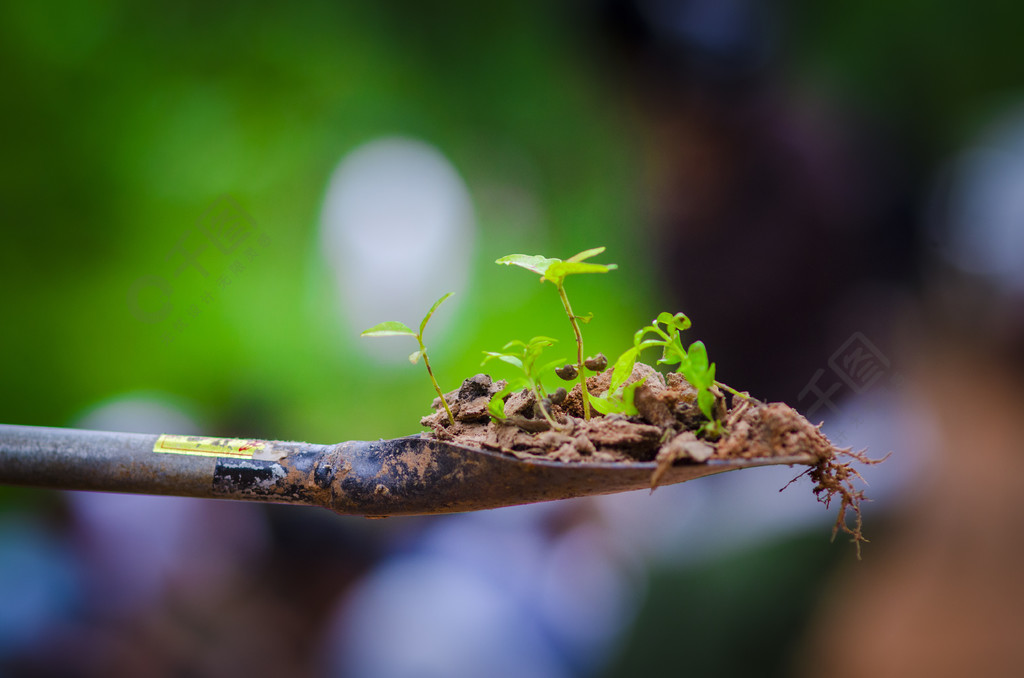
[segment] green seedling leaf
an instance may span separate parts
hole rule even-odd
[[[725,434],[725,427],[720,420],[708,420],[702,424],[697,433],[709,438],[717,438]]]
[[[550,258],[539,255],[512,254],[497,259],[495,263],[519,266],[542,276],[542,280],[547,280],[559,286],[567,275],[587,273],[605,273],[618,267],[614,264],[605,265],[590,263],[583,263],[584,259],[590,258],[605,251],[604,246],[583,251],[565,261],[555,258]]]
[[[709,365],[706,348],[702,341],[695,341],[690,347],[688,354],[690,363],[695,373],[706,373]],[[710,383],[706,385],[711,386]]]
[[[622,393],[622,399],[624,410],[623,414],[632,415],[639,414],[634,402],[636,390],[645,383],[647,376],[644,377],[632,383],[625,386]]]
[[[676,371],[684,371],[689,365],[690,361],[685,349],[683,348],[679,332],[673,329],[669,338],[663,342],[656,342],[663,347],[662,355],[657,362],[660,364],[673,364],[677,363],[681,366]]]
[[[698,399],[698,405],[701,411],[709,421],[714,421],[713,410],[715,399],[714,395],[708,390],[702,389],[698,391],[697,401]]]
[[[492,360],[498,360],[514,366],[521,372],[518,376],[508,380],[507,385],[500,395],[525,387],[531,391],[538,402],[542,401],[544,394],[541,378],[545,372],[553,371],[554,367],[561,364],[562,360],[552,361],[537,371],[536,364],[544,349],[554,344],[555,340],[548,337],[535,337],[528,342],[514,340],[507,343],[501,352],[485,352],[484,364]],[[498,396],[494,396],[488,403],[488,411],[494,419],[504,419],[503,404]],[[543,415],[555,430],[559,425],[542,406]]]
[[[561,284],[566,276],[574,274],[597,273],[606,273],[617,268],[617,265],[613,264],[606,265],[590,263],[576,262],[565,262],[557,261],[550,264],[545,271],[543,279],[551,281],[557,285]]]
[[[662,342],[651,340],[646,340],[641,342],[634,347],[639,355],[639,352],[648,348],[662,345]]]
[[[650,347],[658,346],[662,346],[669,340],[668,336],[657,328],[653,326],[638,330],[634,335],[634,346],[639,350],[643,350]],[[646,335],[653,332],[662,337],[662,340],[652,339],[644,339]]]
[[[592,320],[594,316],[593,312],[589,312],[586,316],[575,316],[576,320],[585,323],[583,324],[588,324]]]
[[[627,381],[631,374],[640,350],[635,347],[625,351],[616,361],[613,367],[613,372],[610,380],[609,391],[614,392],[623,384]]]
[[[362,332],[361,336],[373,337],[386,336],[411,336],[416,337],[417,335],[413,330],[401,322],[395,321],[386,321],[377,325]]]
[[[421,322],[419,330],[420,336],[422,336],[428,322],[434,313],[441,304],[455,293],[450,292],[443,296],[434,303]]]
[[[590,401],[591,406],[601,414],[606,416],[610,414],[617,413],[616,405],[607,394],[599,396],[591,396]]]
[[[484,352],[487,356],[482,363],[482,365],[496,359],[521,369],[523,368],[523,362],[519,357],[505,353],[493,352]]]
[[[606,250],[605,246],[598,247],[585,250],[567,259],[566,262],[579,262],[602,253]]]
[[[521,346],[527,350],[542,349],[557,343],[557,340],[546,336],[533,337],[527,344],[521,341],[510,342],[510,344]]]
[[[504,397],[512,391],[511,384],[507,384],[504,388],[499,391],[492,396],[488,404],[488,413],[495,419],[500,421],[505,419],[504,404]]]
[[[497,264],[510,265],[518,266],[544,276],[548,268],[552,264],[561,260],[548,258],[538,255],[511,254],[495,260]]]
[[[635,415],[639,413],[634,404],[635,391],[647,380],[646,376],[615,391],[610,390],[599,396],[591,397],[591,404],[597,411],[604,415],[613,414]]]
[[[656,321],[679,331],[684,331],[690,328],[692,324],[688,317],[682,313],[671,314],[667,312],[661,312],[658,316]]]
[[[454,293],[447,293],[435,302],[421,322],[418,333],[414,332],[403,323],[395,321],[387,321],[379,324],[361,333],[361,336],[373,337],[390,336],[410,336],[416,339],[419,346],[418,350],[409,355],[409,360],[412,364],[416,364],[422,359],[433,386],[444,407],[449,423],[454,425],[454,419],[450,408],[446,400],[443,392],[434,375],[423,339],[423,333],[428,322],[440,304]]]

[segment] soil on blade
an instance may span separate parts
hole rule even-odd
[[[533,394],[525,390],[505,396],[505,421],[493,421],[486,408],[492,396],[506,386],[504,381],[493,382],[488,375],[480,374],[466,380],[460,388],[445,395],[456,422],[450,424],[439,399],[434,400],[435,413],[420,421],[440,439],[502,452],[523,458],[543,458],[564,462],[616,462],[703,463],[712,458],[762,458],[809,453],[816,459],[831,458],[834,448],[827,438],[794,409],[782,403],[762,403],[753,399],[715,393],[717,413],[725,424],[725,434],[713,439],[697,434],[705,419],[697,406],[695,389],[679,374],[672,373],[666,377],[649,366],[638,362],[627,384],[646,377],[645,383],[636,390],[635,402],[639,415],[602,415],[592,410],[590,420],[585,420],[579,384],[575,385],[561,404],[548,404],[550,414],[559,427],[553,428],[543,417]],[[607,391],[611,369],[587,379],[588,391],[595,396]]]
[[[534,395],[528,389],[504,396],[505,420],[496,422],[488,413],[488,401],[506,385],[482,373],[466,380],[459,389],[444,395],[456,421],[449,422],[439,397],[433,402],[435,412],[420,421],[439,439],[496,451],[526,459],[542,459],[564,463],[596,462],[613,463],[657,462],[652,475],[652,488],[674,464],[702,464],[711,459],[760,458],[806,455],[817,462],[806,471],[816,483],[815,492],[825,503],[837,496],[842,501],[836,527],[852,535],[855,542],[864,541],[860,524],[859,502],[864,496],[852,487],[852,478],[860,476],[849,462],[839,461],[842,455],[863,463],[877,463],[858,453],[835,448],[822,432],[794,409],[782,403],[764,403],[749,397],[730,395],[715,389],[715,414],[724,424],[724,433],[712,438],[700,429],[706,420],[697,405],[697,391],[678,373],[663,375],[649,365],[637,362],[627,384],[642,379],[646,381],[635,391],[636,416],[602,415],[591,409],[591,419],[585,420],[580,385],[576,384],[560,404],[544,403],[557,428],[546,420]],[[606,392],[611,378],[610,369],[586,380],[588,392],[595,396]],[[855,526],[849,527],[846,521],[848,507],[855,515]]]

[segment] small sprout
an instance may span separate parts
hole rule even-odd
[[[578,372],[576,366],[571,364],[567,364],[554,370],[557,376],[566,381],[573,381],[577,376]]]
[[[585,367],[589,370],[596,372],[603,372],[608,367],[608,361],[603,353],[598,353],[596,356],[588,357],[584,362]]]
[[[559,387],[549,396],[549,400],[556,405],[561,405],[565,400],[567,396],[567,390],[563,387]]]
[[[497,421],[505,419],[504,404],[504,398],[513,390],[506,387],[502,389],[492,397],[488,404],[488,412],[493,419]]]
[[[560,428],[550,415],[549,411],[551,402],[547,397],[541,382],[542,375],[551,371],[562,359],[556,360],[538,368],[537,363],[544,349],[553,345],[557,340],[542,336],[535,337],[528,342],[516,340],[507,343],[500,352],[485,352],[486,356],[482,364],[496,360],[512,365],[520,370],[521,376],[509,380],[505,388],[493,395],[488,405],[488,411],[495,420],[505,420],[504,407],[504,397],[513,391],[523,388],[529,389],[533,394],[540,413],[553,429]]]
[[[680,332],[691,328],[691,321],[683,313],[671,314],[663,311],[650,325],[640,329],[634,336],[634,346],[623,353],[616,362],[612,380],[613,385],[617,376],[625,375],[623,379],[628,378],[634,364],[641,351],[650,347],[662,347],[662,357],[658,360],[659,364],[679,364],[678,370],[697,391],[698,406],[708,421],[700,430],[711,437],[721,435],[724,430],[714,413],[715,394],[710,390],[715,384],[715,364],[709,362],[705,345],[700,341],[693,342],[688,350],[682,346]],[[646,339],[649,334],[657,335],[657,339]]]
[[[720,420],[716,418],[705,422],[698,428],[698,433],[703,435],[706,439],[715,440],[726,434],[725,424]]]
[[[597,264],[584,261],[605,252],[605,247],[598,247],[583,251],[564,261],[556,258],[549,258],[537,255],[510,254],[495,261],[499,264],[519,266],[540,275],[541,282],[549,281],[555,284],[564,308],[574,331],[577,345],[577,368],[584,410],[584,419],[590,420],[589,394],[586,386],[583,372],[584,352],[583,341],[578,320],[589,322],[592,313],[585,317],[575,315],[569,302],[564,286],[564,281],[567,275],[589,273],[605,273],[618,268],[615,264]]]
[[[410,354],[409,359],[412,364],[416,364],[422,359],[435,390],[440,398],[448,417],[449,424],[454,424],[454,418],[448,404],[445,399],[442,391],[434,375],[427,355],[427,351],[423,341],[423,333],[428,322],[438,307],[454,293],[447,293],[435,302],[422,321],[417,332],[400,322],[394,321],[386,321],[362,332],[361,336],[371,337],[394,336],[413,336],[419,344],[419,350]]]

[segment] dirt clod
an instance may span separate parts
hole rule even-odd
[[[656,488],[661,479],[671,466],[679,461],[690,461],[698,463],[706,462],[715,452],[715,448],[711,445],[698,439],[692,431],[686,431],[674,437],[666,444],[662,446],[656,457],[657,467],[651,478],[651,485],[652,489]]]
[[[492,380],[490,376],[485,374],[478,374],[464,381],[458,392],[458,400],[470,400],[487,395],[492,384]]]

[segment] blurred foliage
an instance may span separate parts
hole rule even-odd
[[[785,13],[787,67],[806,84],[847,106],[883,122],[927,162],[936,162],[962,145],[986,123],[995,110],[1019,98],[1024,87],[1024,64],[1019,55],[1019,28],[1024,20],[1024,4],[989,1],[972,4],[910,0],[891,2],[869,0],[865,2],[836,4],[803,1],[791,4]]]
[[[5,388],[0,393],[4,421],[61,426],[96,400],[141,388],[179,394],[211,412],[210,422],[246,419],[239,410],[259,402],[261,434],[324,439],[398,434],[416,426],[382,409],[387,402],[406,416],[421,412],[428,395],[398,372],[375,384],[348,336],[338,336],[324,271],[315,251],[318,210],[330,170],[347,151],[379,135],[405,134],[436,144],[463,174],[475,196],[480,233],[473,299],[464,301],[456,345],[436,350],[446,389],[476,369],[478,349],[556,330],[557,306],[524,281],[504,276],[488,263],[505,251],[565,253],[603,241],[620,270],[607,280],[580,282],[580,312],[601,306],[603,313],[589,330],[595,346],[615,355],[629,340],[616,326],[635,327],[657,309],[636,242],[635,166],[625,120],[575,28],[588,24],[584,6],[531,1],[498,6],[460,0],[437,3],[178,3],[70,2],[55,6],[19,0],[0,8],[0,69],[8,94],[0,115],[5,137],[0,173],[4,265],[0,271],[6,330],[0,339]],[[1020,85],[1024,64],[1012,54],[1022,8],[1001,3],[967,6],[909,2],[836,6],[798,3],[787,10],[786,53],[792,72],[896,123],[903,121],[934,150],[962,139],[972,120]],[[156,269],[214,198],[235,195],[273,243],[168,346],[130,314],[125,299],[135,279]],[[493,182],[518,187],[538,200],[540,226],[517,223],[493,196],[473,190]],[[193,304],[209,285],[175,288],[176,304]],[[498,289],[509,302],[495,309],[482,301]],[[347,400],[340,381],[361,385]]]
[[[478,371],[482,349],[539,334],[571,340],[548,290],[489,263],[507,251],[567,254],[600,241],[620,268],[606,279],[573,281],[578,312],[600,311],[588,330],[588,346],[614,356],[628,346],[629,332],[662,308],[646,271],[632,122],[595,54],[591,6],[533,0],[496,6],[463,0],[434,3],[239,3],[160,2],[137,5],[114,0],[52,4],[15,0],[0,6],[0,71],[7,93],[0,117],[5,134],[0,172],[3,236],[0,420],[25,424],[67,425],[92,404],[133,391],[161,393],[192,405],[212,433],[331,441],[412,433],[432,394],[413,371],[395,366],[378,369],[339,321],[328,274],[316,248],[319,211],[329,173],[348,151],[381,135],[407,135],[435,144],[464,176],[475,201],[479,230],[470,296],[459,299],[457,329],[431,339],[443,389]],[[883,120],[932,160],[959,144],[987,111],[1019,91],[1024,63],[1013,55],[1022,6],[995,2],[970,7],[909,1],[844,5],[797,3],[786,7],[782,65],[795,83]],[[238,200],[270,242],[225,286],[196,275],[176,281],[173,298],[178,319],[194,304],[200,311],[166,342],[160,329],[134,318],[126,301],[139,277],[167,269],[168,256],[215,199],[226,194]],[[508,207],[519,200],[534,217]]]
[[[8,93],[0,118],[6,134],[0,171],[3,237],[0,417],[7,422],[66,426],[89,405],[119,394],[149,390],[193,402],[215,433],[318,440],[387,437],[415,431],[431,395],[406,369],[375,369],[339,322],[326,268],[316,251],[318,214],[329,172],[350,149],[381,135],[407,134],[437,145],[463,174],[474,198],[480,230],[470,299],[460,299],[458,331],[432,338],[443,389],[477,371],[481,349],[539,334],[570,340],[547,290],[489,263],[507,251],[567,254],[601,241],[621,268],[606,279],[578,282],[572,291],[580,313],[601,310],[588,332],[588,344],[613,356],[628,345],[628,332],[660,309],[643,266],[634,153],[625,114],[582,37],[589,22],[585,6],[532,1],[496,6],[460,0],[437,3],[234,3],[162,2],[139,5],[115,1],[50,5],[19,0],[0,7],[0,72]],[[963,138],[975,117],[1020,85],[1023,65],[1012,53],[1021,7],[992,3],[972,8],[909,2],[836,6],[799,3],[788,9],[785,55],[792,73],[906,130],[934,156]],[[195,275],[176,282],[173,298],[178,316],[202,299],[200,313],[169,341],[130,313],[127,298],[139,276],[166,269],[168,255],[214,200],[226,193],[236,198],[271,242],[225,287]],[[518,199],[535,202],[536,219],[525,221],[505,203]],[[493,186],[511,187],[522,196],[494,196]]]
[[[603,673],[605,677],[642,675],[743,676],[779,677],[795,675],[795,643],[804,636],[810,615],[820,602],[830,569],[850,556],[845,542],[823,550],[820,535],[806,535],[728,554],[712,562],[680,568],[659,569],[652,572],[649,595],[625,644]]]
[[[442,150],[464,177],[476,202],[479,235],[470,298],[460,299],[458,330],[430,337],[437,371],[446,390],[478,371],[483,349],[532,334],[567,335],[551,293],[490,263],[507,250],[572,253],[601,235],[625,270],[617,278],[574,289],[583,312],[601,305],[602,315],[590,328],[595,346],[609,342],[611,352],[628,342],[628,328],[648,314],[641,253],[631,252],[630,161],[621,128],[577,47],[561,37],[561,17],[540,1],[492,7],[474,3],[337,3],[322,1],[296,5],[99,2],[55,7],[28,2],[4,3],[0,18],[0,70],[9,92],[0,123],[8,131],[0,171],[0,201],[4,206],[4,265],[0,272],[5,330],[0,336],[5,386],[0,392],[0,420],[24,424],[69,426],[90,405],[119,394],[144,391],[167,394],[194,404],[211,433],[322,441],[399,436],[417,431],[433,394],[417,370],[395,365],[377,369],[339,321],[328,271],[316,248],[319,211],[328,177],[338,161],[353,148],[380,135],[419,137]],[[190,270],[175,279],[172,300],[179,329],[165,342],[166,324],[140,323],[126,301],[141,276],[170,271],[174,248],[215,200],[226,194],[238,200],[267,240],[242,271],[232,271],[236,258],[204,259],[210,279]],[[539,204],[536,223],[518,223],[481,185],[516,186]],[[213,282],[223,272],[230,283]]]
[[[530,0],[498,4],[451,0],[432,3],[307,1],[300,3],[101,0],[53,3],[11,0],[0,4],[0,76],[5,88],[0,127],[0,422],[70,426],[88,409],[125,393],[156,393],[196,414],[205,433],[327,442],[413,434],[434,395],[428,382],[404,361],[406,346],[396,346],[397,364],[378,367],[340,317],[329,273],[318,249],[318,218],[329,175],[347,152],[378,136],[405,135],[436,145],[463,175],[473,198],[479,228],[470,290],[441,312],[457,313],[455,324],[428,337],[434,367],[445,390],[480,370],[482,351],[540,334],[572,347],[572,335],[553,290],[492,263],[508,251],[563,256],[600,243],[620,269],[606,276],[569,281],[575,311],[598,313],[586,330],[588,353],[618,354],[630,345],[632,333],[665,307],[651,283],[643,222],[636,122],[620,99],[627,88],[607,77],[587,36],[594,5]],[[959,147],[998,108],[1022,93],[1024,62],[1016,55],[1024,4],[896,2],[816,3],[805,1],[779,5],[781,59],[766,76],[777,95],[801,97],[876,122],[923,167]],[[822,552],[819,534],[687,569],[656,573],[638,625],[609,674],[782,675],[822,578],[840,548]],[[127,301],[139,277],[169,270],[168,257],[218,197],[236,198],[266,239],[242,271],[234,271],[235,256],[204,260],[224,285],[193,273],[176,280],[172,298],[181,327],[166,341],[166,328],[139,321]],[[31,490],[0,488],[0,510],[47,501]]]

